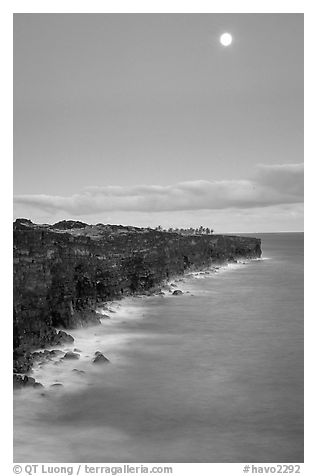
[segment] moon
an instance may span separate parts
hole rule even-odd
[[[221,35],[219,40],[222,45],[226,47],[231,45],[233,38],[231,34],[227,32],[226,32],[222,34]]]

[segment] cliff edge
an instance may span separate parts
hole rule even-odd
[[[14,222],[14,368],[15,372],[26,372],[31,364],[28,360],[28,353],[37,348],[43,348],[48,345],[56,345],[72,338],[62,331],[57,332],[56,328],[69,329],[92,322],[99,322],[95,309],[98,303],[135,293],[146,293],[167,279],[183,274],[188,268],[202,268],[217,262],[242,258],[253,258],[261,256],[261,240],[256,238],[222,235],[188,235],[131,227],[98,224],[90,225],[76,221],[64,221],[51,225],[39,225],[25,219],[19,219]]]

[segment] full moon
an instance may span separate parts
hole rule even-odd
[[[226,32],[227,33],[223,33],[220,37],[220,43],[224,46],[226,47],[232,44],[233,38],[231,34]]]

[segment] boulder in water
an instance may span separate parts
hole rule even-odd
[[[78,373],[77,374],[83,375],[81,374],[85,374],[85,371],[83,370],[79,370],[75,368],[71,371]]]
[[[13,388],[16,389],[21,388],[24,384],[24,377],[20,375],[14,374],[13,375]]]
[[[23,387],[34,387],[32,388],[42,387],[42,385],[33,378],[26,375],[25,376],[14,374],[13,375],[13,388],[16,389],[20,389]]]
[[[109,359],[108,359],[100,352],[95,353],[96,356],[95,357],[93,360],[93,363],[99,364],[104,363],[102,364],[109,363],[110,363]]]
[[[175,290],[172,294],[173,295],[181,295],[184,293],[180,290],[179,289]]]
[[[65,332],[60,330],[57,334],[56,337],[56,343],[57,345],[66,343],[70,343],[74,342],[74,338],[69,334],[68,334]]]
[[[25,376],[24,379],[24,386],[31,387],[33,387],[36,382],[34,378],[32,377]]]
[[[59,355],[64,354],[64,352],[58,349],[53,349],[55,350],[51,350],[50,353],[51,356],[55,356]]]
[[[69,351],[68,353],[67,351],[63,358],[64,359],[70,360],[73,359],[79,359],[80,357],[81,356],[77,353],[76,353]]]

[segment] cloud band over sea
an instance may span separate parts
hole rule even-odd
[[[245,180],[198,180],[183,182],[173,185],[142,185],[129,187],[108,185],[103,187],[97,186],[86,187],[81,191],[70,196],[58,196],[42,194],[21,194],[14,197],[15,203],[52,214],[62,211],[74,216],[93,214],[97,212],[126,211],[145,212],[154,212],[196,210],[217,210],[235,208],[243,209],[273,206],[277,205],[303,203],[304,194],[304,168],[303,164],[258,165],[252,178]]]

